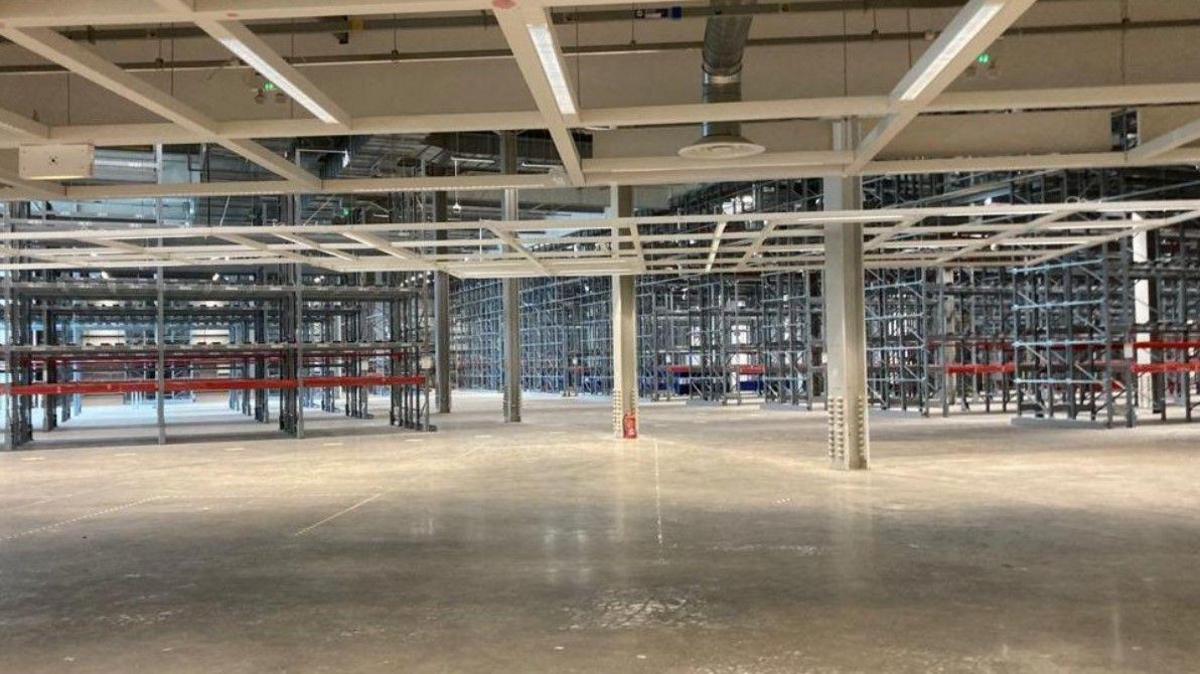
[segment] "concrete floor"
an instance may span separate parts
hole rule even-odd
[[[607,402],[531,397],[524,425],[502,426],[497,396],[463,394],[437,434],[397,433],[377,424],[310,417],[311,438],[301,441],[238,435],[252,426],[213,406],[173,410],[174,437],[190,432],[193,442],[162,447],[144,444],[153,428],[129,429],[102,412],[87,411],[35,450],[0,454],[0,672],[464,672],[469,671],[710,672],[1196,672],[1200,644],[1200,426],[1170,425],[1113,431],[1013,428],[1003,416],[968,415],[945,420],[876,416],[873,471],[849,474],[826,469],[822,413],[648,405],[640,442],[610,440]]]

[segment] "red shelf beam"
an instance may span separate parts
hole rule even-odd
[[[1186,372],[1200,372],[1200,361],[1194,362],[1178,362],[1156,363],[1148,363],[1136,364],[1132,366],[1132,372],[1140,374],[1185,373]]]
[[[991,364],[959,364],[950,364],[946,366],[946,371],[951,374],[1007,374],[1015,372],[1015,363]]]
[[[108,382],[66,382],[62,383],[4,386],[0,389],[9,395],[48,395],[154,393],[158,389],[155,380],[133,380]],[[294,379],[170,379],[165,381],[165,391],[171,393],[180,392],[250,390],[290,390],[299,388],[300,382]],[[356,386],[423,386],[427,379],[423,376],[337,376],[333,377],[304,377],[303,383],[306,388],[345,387]]]

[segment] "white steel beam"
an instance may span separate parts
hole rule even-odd
[[[887,242],[918,224],[922,219],[913,217],[915,218],[909,218],[893,225],[864,243],[862,251],[867,252],[883,246]]]
[[[349,262],[355,262],[359,259],[355,256],[341,251],[315,242],[305,237],[294,234],[282,233],[273,233],[272,235],[285,240],[317,252]]]
[[[62,200],[95,200],[104,199],[239,196],[292,194],[328,194],[440,191],[487,191],[509,187],[546,189],[560,186],[553,176],[546,174],[528,174],[524,175],[491,175],[401,178],[341,179],[319,181],[317,185],[308,186],[292,181],[238,181],[199,183],[101,185],[71,186],[54,198]],[[11,198],[17,199],[46,198],[19,190]],[[9,182],[0,177],[0,182]]]
[[[573,126],[625,127],[688,124],[713,118],[716,122],[841,117],[880,117],[887,113],[888,97],[882,96],[817,99],[789,99],[719,103],[646,106],[581,111]],[[220,122],[217,135],[231,140],[273,137],[309,137],[345,134],[354,135],[516,130],[544,128],[544,121],[538,111],[499,111],[479,113],[385,115],[354,118],[347,129],[335,128],[316,119],[235,120]],[[943,93],[924,112],[980,112],[1032,109],[1042,110],[1200,103],[1200,84],[1194,83],[1164,84]],[[6,133],[5,116],[0,112],[0,147],[14,147],[29,143],[89,143],[99,146],[120,145],[191,144],[211,141],[213,133],[197,133],[172,123],[146,123],[56,126],[51,128],[13,114]]]
[[[66,188],[58,182],[30,180],[21,177],[19,170],[17,152],[9,151],[0,152],[0,182],[11,186],[15,192],[22,195],[20,199],[10,198],[12,200],[62,200],[66,194]]]
[[[744,271],[752,261],[755,256],[759,254],[778,225],[778,223],[773,221],[768,221],[764,226],[760,234],[751,244],[742,257],[735,266],[735,271]]]
[[[521,256],[527,260],[539,271],[544,275],[549,276],[556,275],[550,269],[529,250],[519,242],[513,234],[498,228],[486,227],[490,231],[506,245]]]
[[[230,235],[261,236],[282,233],[306,236],[317,234],[376,233],[424,233],[440,231],[473,231],[486,230],[503,233],[624,229],[634,225],[692,224],[712,227],[709,231],[668,236],[708,239],[719,222],[765,222],[773,224],[781,236],[813,236],[812,225],[852,222],[867,223],[896,223],[912,218],[961,218],[974,221],[1007,216],[1033,216],[1081,214],[1172,214],[1200,209],[1200,199],[1174,199],[1169,200],[1047,203],[1043,204],[1006,204],[803,212],[777,212],[730,214],[640,216],[625,218],[562,218],[539,220],[481,220],[426,223],[380,223],[337,225],[313,225],[154,227],[131,229],[88,228],[77,231],[63,230],[0,232],[0,241],[74,241],[85,232],[87,240],[136,240],[223,237]],[[1079,221],[1039,223],[1039,228],[1055,231],[1110,228],[1121,223],[1115,220]],[[1027,223],[995,223],[996,230],[1019,233],[1030,227]],[[444,242],[447,246],[478,246],[479,242],[473,239],[454,239]],[[752,240],[763,238],[761,231],[732,234],[725,237]],[[928,228],[940,234],[971,227],[951,225]],[[666,240],[663,235],[642,236],[645,241]],[[563,236],[559,241],[567,244],[571,239]]]
[[[956,14],[947,27],[894,88],[891,95],[891,112],[864,138],[855,151],[855,158],[846,169],[846,174],[857,174],[869,162],[961,74],[986,47],[999,37],[1033,4],[1035,0],[971,0]]]
[[[853,153],[842,151],[796,151],[792,152],[767,152],[752,156],[733,159],[705,159],[701,165],[708,171],[735,169],[782,167],[827,167],[833,165],[843,165],[853,160]],[[645,156],[641,157],[628,157],[589,159],[583,161],[583,171],[591,177],[598,177],[607,173],[643,173],[688,171],[697,167],[697,160],[675,156]]]
[[[320,182],[315,176],[257,143],[246,140],[232,140],[220,137],[217,122],[136,76],[125,71],[81,45],[52,30],[40,28],[28,29],[0,27],[0,34],[20,46],[77,74],[142,107],[240,155],[282,177],[314,187]]]
[[[1184,146],[1200,139],[1200,118],[1154,138],[1133,148],[1127,152],[1128,159],[1132,162],[1140,162],[1151,161],[1170,151]]]
[[[397,247],[384,238],[369,232],[347,232],[342,235],[346,238],[364,244],[389,256],[419,265],[423,268],[444,271],[443,266],[436,262],[427,260],[419,254]],[[444,241],[436,241],[433,243],[453,243],[448,240]]]
[[[712,236],[705,268],[706,273],[711,272],[718,254],[722,236],[727,226],[727,222],[719,222]]]
[[[1170,217],[1140,222],[1130,221],[1133,226],[1121,231],[1094,238],[1086,242],[1050,252],[1030,260],[1029,264],[1040,264],[1075,252],[1157,229],[1194,220],[1200,219],[1200,210],[1193,210]]]
[[[1069,211],[1064,210],[1039,217],[1017,228],[1011,228],[987,238],[980,239],[953,252],[940,256],[933,261],[933,265],[944,265],[953,261],[959,260],[963,257],[1021,235],[1037,231],[1045,226],[1070,215]]]
[[[42,123],[7,110],[0,109],[0,132],[11,134],[14,138],[24,141],[45,141],[49,139],[50,133],[50,127]]]
[[[279,259],[300,263],[313,264],[317,266],[323,266],[320,260],[315,260],[290,251],[272,249],[269,245],[240,234],[224,233],[211,233],[210,236],[243,246],[251,250],[278,256]],[[336,271],[336,267],[325,267]]]
[[[541,5],[531,2],[506,7],[496,7],[494,14],[554,143],[570,182],[580,187],[585,183],[578,151],[567,123],[578,114],[575,95],[565,69],[550,15]]]
[[[347,128],[351,125],[350,115],[339,105],[317,87],[304,75],[270,47],[264,40],[237,21],[228,21],[197,19],[196,24],[203,30],[261,75],[284,91],[288,96],[322,122]],[[180,0],[159,0],[163,2],[177,2]]]
[[[43,27],[77,25],[153,24],[190,21],[195,17],[218,19],[258,20],[357,15],[468,11],[485,10],[491,5],[484,0],[186,0],[188,4],[174,8],[155,0],[0,0],[0,22],[13,27]],[[191,12],[186,9],[187,5],[193,6]]]

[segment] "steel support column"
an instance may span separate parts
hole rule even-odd
[[[521,325],[520,304],[520,278],[504,278],[502,282],[502,295],[504,322],[503,374],[504,378],[503,395],[504,418],[506,422],[521,422],[521,385],[522,381],[520,329]],[[515,132],[507,131],[501,133],[501,169],[504,174],[515,174],[517,170],[517,141]],[[503,194],[503,216],[506,221],[517,220],[519,211],[518,190],[508,187]]]
[[[156,419],[158,444],[167,444],[165,411],[166,379],[165,369],[166,365],[165,356],[166,335],[165,320],[165,288],[164,267],[158,267],[156,271],[156,325],[155,329],[156,367],[155,377],[156,385]]]
[[[16,337],[16,309],[13,290],[13,276],[17,273],[10,269],[4,272],[4,312],[5,328],[3,345],[5,362],[5,384],[10,387],[16,383],[15,371],[17,366],[14,358],[13,347]],[[4,444],[5,449],[12,450],[18,446],[19,442],[17,430],[18,425],[17,410],[18,400],[16,395],[5,394],[5,421]],[[14,231],[12,213],[13,203],[8,203],[5,210],[4,230],[10,233]],[[17,263],[20,259],[10,255],[6,260],[11,264]]]
[[[636,277],[632,275],[613,275],[612,280],[612,327],[613,389],[612,393],[613,415],[613,432],[618,437],[636,437],[639,423],[638,412],[637,312]],[[611,202],[610,209],[612,217],[629,217],[633,215],[632,187],[628,186],[614,186],[611,190]]]
[[[613,406],[613,430],[617,437],[636,438],[638,428],[638,381],[637,350],[636,277],[631,275],[614,276],[612,280],[612,336],[613,382],[612,400]]]
[[[54,430],[58,424],[57,410],[58,406],[57,396],[49,394],[42,397],[43,413],[43,430],[47,432]],[[42,310],[43,343],[49,346],[58,344],[55,332],[55,316],[44,306]],[[55,358],[47,358],[44,370],[44,381],[48,384],[57,383],[59,366]]]
[[[304,373],[305,368],[304,357],[304,348],[305,328],[303,312],[304,307],[303,292],[303,267],[296,263],[293,274],[294,291],[295,353],[295,376],[297,383],[295,409],[295,427],[294,436],[299,439],[304,438],[304,410],[305,396]]]
[[[451,329],[450,304],[450,282],[448,273],[439,271],[434,275],[435,351],[435,371],[438,412],[446,415],[451,412],[451,360],[450,333]],[[447,193],[443,191],[433,192],[433,218],[435,222],[445,222],[447,218]],[[435,234],[435,240],[444,240],[448,238],[448,230],[438,230]],[[443,252],[440,248],[435,249],[435,253]]]
[[[828,421],[829,454],[833,468],[851,470],[868,468],[869,447],[863,240],[863,225],[859,223],[828,223],[824,225],[825,257],[824,282],[827,349]],[[832,210],[861,208],[862,197],[861,179],[857,177],[831,176],[824,178],[824,209]],[[843,121],[834,124],[834,150],[852,150],[856,144],[858,128],[855,122]]]

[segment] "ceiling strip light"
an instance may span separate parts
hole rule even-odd
[[[307,94],[302,88],[271,65],[243,42],[232,36],[222,36],[217,39],[221,44],[269,81],[275,84],[290,96],[294,100],[323,122],[330,124],[340,124],[341,122],[337,117]]]
[[[570,88],[568,84],[555,42],[549,26],[545,24],[529,24],[527,28],[545,74],[548,80],[560,111],[564,115],[575,115],[577,111]]]
[[[910,101],[920,96],[932,81],[941,74],[950,62],[959,55],[962,51],[1003,8],[1003,2],[995,1],[980,5],[961,28],[953,34],[935,57],[907,87],[900,96],[901,100]]]

